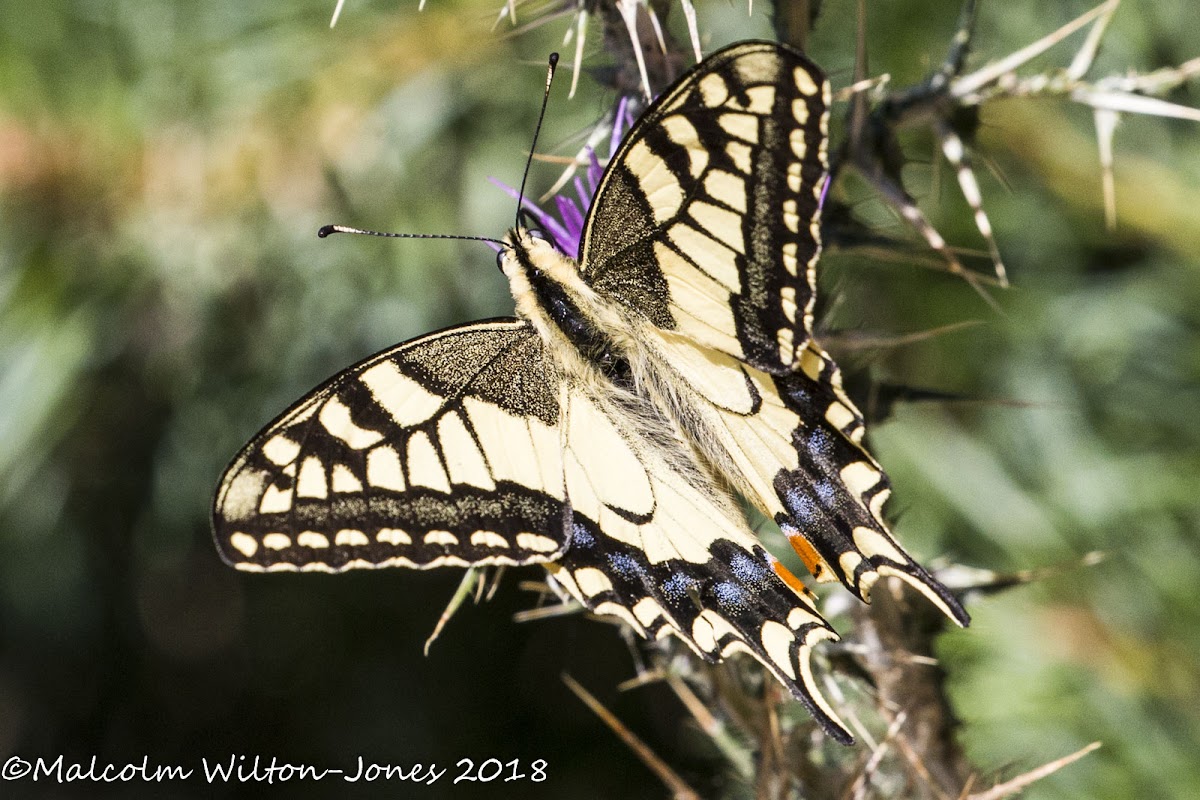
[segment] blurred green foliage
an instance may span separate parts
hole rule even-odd
[[[575,618],[515,626],[507,615],[529,603],[510,578],[494,607],[459,614],[425,660],[419,649],[459,576],[394,572],[343,576],[242,576],[220,565],[207,536],[208,502],[222,464],[262,423],[327,375],[380,348],[438,326],[512,311],[489,250],[473,242],[315,239],[319,224],[338,222],[399,231],[499,235],[515,209],[485,177],[518,183],[540,96],[545,54],[561,45],[566,18],[514,36],[490,3],[430,0],[427,6],[349,2],[336,29],[327,28],[333,3],[7,2],[0,3],[0,489],[0,755],[178,763],[252,752],[333,767],[361,754],[384,761],[549,758],[551,782],[519,787],[524,796],[663,796],[653,778],[560,687],[560,670],[603,688],[632,674],[625,650],[609,628]],[[1128,118],[1116,136],[1118,229],[1106,231],[1090,111],[1060,102],[1012,100],[985,107],[978,143],[1004,183],[984,177],[984,196],[1016,288],[994,293],[1004,312],[994,312],[960,279],[843,250],[825,257],[826,326],[891,334],[977,319],[969,329],[854,359],[861,377],[952,392],[963,402],[904,404],[872,432],[878,456],[893,477],[899,535],[915,552],[999,571],[1069,565],[1039,583],[973,602],[974,625],[942,642],[970,753],[994,777],[1008,777],[1101,739],[1106,747],[1028,791],[1027,798],[1200,797],[1200,543],[1200,129],[1192,122]],[[941,60],[953,30],[955,9],[927,0],[867,4],[871,70],[911,84]],[[1108,35],[1095,74],[1163,68],[1197,56],[1189,2],[1126,2]],[[676,731],[682,714],[664,691],[603,698],[703,788],[714,757]],[[1011,52],[1088,8],[1072,2],[984,4],[973,64]],[[980,247],[969,212],[925,135],[912,134],[907,182],[950,242]],[[568,156],[612,99],[585,76],[573,101],[558,84],[540,149]],[[841,87],[852,80],[855,2],[827,1],[809,51]],[[702,4],[699,17],[710,47],[771,32],[766,9]],[[847,179],[838,190],[860,218],[886,233],[909,236],[864,185]],[[31,796],[94,796],[97,787],[22,784]],[[158,796],[217,796],[196,779],[157,788]],[[1068,63],[1071,44],[1038,59],[1041,68]],[[1109,554],[1096,568],[1068,567],[1093,549]],[[531,180],[545,189],[558,168],[537,165]],[[593,31],[585,67],[605,64]],[[1196,83],[1170,99],[1200,106]],[[311,783],[287,787],[289,797],[329,790]],[[255,785],[217,791],[258,796]],[[422,796],[451,796],[443,784]]]

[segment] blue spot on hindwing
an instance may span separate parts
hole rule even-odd
[[[613,572],[628,580],[634,580],[644,578],[644,570],[641,563],[636,559],[631,556],[620,553],[610,553],[608,556],[608,561]]]
[[[787,392],[790,399],[804,410],[810,410],[812,405],[812,394],[808,389],[798,385],[792,385]]]
[[[595,544],[595,540],[592,534],[583,524],[577,522],[572,525],[571,545],[573,548],[586,549],[592,548]]]
[[[798,487],[792,486],[786,491],[786,508],[798,524],[803,525],[812,524],[818,517],[818,508],[809,494]]]
[[[808,430],[804,440],[804,444],[809,453],[816,459],[827,461],[833,457],[833,442],[827,430],[819,428],[813,428]]]
[[[742,611],[747,607],[745,589],[733,582],[723,581],[713,586],[713,593],[720,607],[725,610]]]
[[[746,553],[735,553],[729,560],[730,569],[741,583],[756,587],[760,586],[769,578],[767,566]]]
[[[699,582],[691,576],[680,572],[671,573],[669,578],[662,583],[661,588],[662,594],[673,603],[681,603],[687,599],[689,590],[697,586]]]

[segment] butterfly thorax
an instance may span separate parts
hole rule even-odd
[[[594,378],[596,372],[609,380],[624,384],[630,372],[626,354],[628,342],[628,321],[612,302],[601,297],[583,281],[576,262],[558,251],[547,241],[537,238],[524,229],[513,229],[506,239],[512,244],[502,257],[502,267],[509,281],[518,314],[536,329],[564,371],[579,378]]]

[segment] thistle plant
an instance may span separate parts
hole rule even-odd
[[[486,795],[863,798],[1090,798],[1200,797],[1200,564],[1196,486],[1200,484],[1200,148],[1194,3],[1145,0],[987,3],[782,1],[731,3],[541,0],[274,3],[52,0],[6,8],[0,59],[0,495],[0,761],[181,765],[192,778],[104,785],[123,796],[212,797],[198,760],[278,758],[353,772],[356,756],[395,763],[547,759],[548,780],[480,788]],[[219,563],[209,522],[213,481],[245,438],[321,378],[415,333],[512,311],[508,290],[480,242],[314,239],[318,225],[338,221],[412,233],[502,235],[515,203],[486,176],[519,185],[548,52],[563,56],[525,199],[529,218],[570,254],[598,171],[651,97],[701,58],[740,38],[775,38],[806,51],[832,80],[831,169],[823,212],[817,339],[835,357],[895,491],[886,509],[897,536],[970,607],[972,628],[948,631],[927,604],[884,580],[865,606],[840,587],[816,587],[818,606],[845,638],[817,646],[813,669],[859,744],[838,746],[748,657],[710,667],[673,638],[652,642],[563,601],[538,567],[492,574],[448,572],[246,576]],[[451,611],[474,598],[503,608],[455,615],[424,659],[418,646],[450,593]],[[376,792],[458,796],[451,771],[439,787],[375,783]],[[769,520],[749,517],[764,543],[783,558],[789,548]],[[287,796],[329,796],[333,779],[288,783]],[[46,777],[4,789],[16,796],[53,794]],[[81,780],[56,791],[87,794]]]
[[[845,138],[833,156],[826,245],[844,251],[889,249],[904,258],[938,266],[969,284],[998,313],[997,293],[1006,290],[1011,281],[987,208],[973,153],[980,108],[1005,99],[1047,97],[1083,104],[1093,109],[1106,223],[1116,225],[1117,203],[1112,173],[1116,124],[1123,113],[1200,121],[1200,110],[1157,98],[1200,73],[1200,59],[1150,73],[1088,78],[1119,0],[1109,0],[1026,47],[977,67],[973,50],[977,3],[967,0],[944,61],[920,84],[895,87],[887,75],[869,75],[864,56],[865,8],[859,7],[859,43],[854,80],[839,92]],[[937,641],[946,624],[938,612],[896,586],[881,586],[869,607],[830,596],[828,605],[853,617],[852,634],[823,650],[829,694],[838,700],[863,747],[852,751],[830,744],[817,727],[750,659],[707,666],[672,639],[630,645],[644,656],[626,690],[661,681],[670,687],[725,761],[729,796],[832,798],[888,797],[993,799],[1011,796],[1101,746],[1097,742],[1008,777],[985,776],[970,760],[958,740],[960,723],[947,690],[947,671],[937,657]],[[573,50],[572,95],[584,70],[585,41],[593,28],[601,29],[602,48],[617,65],[607,73],[618,105],[594,127],[585,145],[541,202],[524,199],[529,213],[566,255],[576,256],[585,216],[604,165],[637,111],[691,58],[700,59],[703,40],[694,5],[681,1],[688,40],[674,40],[665,23],[671,5],[628,2],[575,3],[569,0],[528,8],[510,1],[498,16],[529,27],[567,20],[564,44]],[[914,129],[926,130],[949,165],[986,249],[987,271],[968,266],[967,251],[948,242],[914,197],[901,174],[907,162],[899,133]],[[866,230],[846,202],[845,178],[854,172],[915,233],[937,260],[930,262],[910,240]],[[563,676],[569,687],[648,765],[675,797],[699,797],[697,792],[573,677]],[[1058,568],[1007,574],[945,563],[939,577],[969,600],[1058,574]],[[818,19],[819,3],[794,2],[776,8],[779,38],[801,47]],[[896,386],[888,403],[878,402],[885,388],[852,378],[864,406],[884,415],[895,400],[953,402],[955,396]],[[1084,40],[1066,67],[1024,74],[1029,62],[1084,30]],[[860,349],[862,338],[826,327],[821,338],[843,352]],[[565,605],[530,611],[523,620],[582,610],[568,599]],[[778,534],[762,519],[759,532],[768,539]],[[893,347],[904,342],[877,340],[866,347]],[[1102,556],[1089,553],[1078,565],[1097,564]],[[535,583],[531,588],[543,593],[553,587]],[[499,184],[515,200],[518,192]]]

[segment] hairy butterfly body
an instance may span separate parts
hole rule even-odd
[[[543,563],[557,581],[595,613],[619,617],[645,636],[676,635],[711,662],[741,650],[761,661],[839,742],[853,741],[813,681],[809,658],[815,642],[836,637],[801,583],[758,543],[735,500],[739,495],[776,521],[818,580],[839,580],[864,600],[879,576],[896,575],[917,588],[962,625],[968,618],[956,599],[903,551],[883,522],[888,480],[863,446],[863,419],[843,390],[837,367],[811,337],[821,195],[825,181],[829,87],[819,69],[802,56],[775,43],[751,42],[728,47],[705,60],[659,97],[630,132],[603,174],[585,224],[577,261],[520,226],[509,233],[500,258],[519,316],[451,328],[399,345],[350,368],[312,392],[260,433],[226,469],[214,503],[214,533],[221,556],[239,568],[337,571],[357,567]]]

